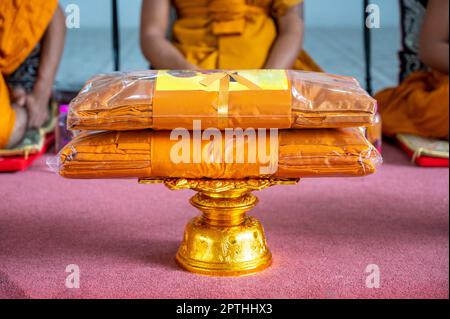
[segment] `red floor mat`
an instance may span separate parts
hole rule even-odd
[[[415,164],[422,167],[435,167],[448,168],[449,166],[449,159],[447,158],[432,157],[428,156],[420,155],[415,158],[414,161]],[[410,149],[404,144],[402,142],[398,141],[399,146],[405,151],[410,158],[414,158],[414,152]]]
[[[55,137],[53,133],[47,135],[45,143],[43,147],[39,153],[32,154],[27,157],[21,156],[16,156],[0,157],[0,172],[14,172],[23,171],[27,169],[33,162],[44,154],[51,146],[54,142]]]

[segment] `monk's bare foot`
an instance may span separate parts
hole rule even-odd
[[[25,135],[27,129],[28,115],[26,109],[22,107],[18,107],[20,108],[14,108],[15,112],[15,122],[12,134],[11,135],[10,140],[7,146],[7,148],[11,148],[21,142]]]
[[[23,89],[14,89],[11,93],[12,106],[15,112],[15,121],[14,126],[7,148],[11,148],[18,144],[23,139],[26,132],[28,121],[28,114],[26,108],[25,109],[27,94]]]

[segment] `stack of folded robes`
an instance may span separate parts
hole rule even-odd
[[[68,119],[68,128],[82,132],[58,155],[58,170],[63,177],[74,178],[180,178],[239,179],[263,177],[291,178],[345,176],[363,176],[373,173],[381,160],[379,153],[365,138],[363,128],[372,125],[376,114],[376,101],[369,96],[353,78],[317,73],[276,70],[249,70],[245,71],[147,71],[96,76],[88,82],[71,104]]]

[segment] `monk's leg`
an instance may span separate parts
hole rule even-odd
[[[2,74],[0,72],[0,149],[5,148],[9,143],[12,133],[15,122],[15,113],[13,107],[12,109],[10,94],[8,87],[5,82]]]
[[[21,142],[26,132],[28,124],[27,97],[28,92],[32,90],[37,75],[37,71],[39,51],[35,49],[20,67],[11,75],[7,77],[5,82],[2,75],[2,83],[1,94],[5,95],[1,100],[1,104],[0,108],[2,111],[0,116],[5,116],[9,119],[2,124],[4,129],[0,133],[2,135],[0,148],[11,148]]]
[[[12,148],[16,145],[21,142],[24,137],[24,136],[26,132],[28,119],[27,111],[22,107],[16,107],[15,109],[14,107],[15,115],[15,121],[14,125],[9,141],[7,145],[7,148]]]
[[[28,114],[26,110],[26,91],[22,89],[17,89],[13,91],[12,90],[11,95],[12,107],[15,114],[14,121],[14,125],[6,148],[11,148],[18,144],[23,139],[27,129],[28,120]]]
[[[448,75],[436,73],[434,73],[429,76],[427,83],[427,90],[423,92],[419,91],[413,93],[417,95],[416,99],[422,101],[421,105],[416,105],[416,109],[408,110],[410,112],[415,112],[416,116],[413,117],[416,127],[420,127],[424,134],[422,135],[436,138],[447,139],[449,134],[449,84]]]
[[[375,95],[379,105],[379,109],[383,122],[383,133],[388,136],[394,136],[397,134],[409,134],[432,138],[448,138],[449,127],[448,123],[449,117],[449,96],[448,75],[442,75],[438,76],[432,72],[417,72],[411,75],[396,88],[385,90]]]

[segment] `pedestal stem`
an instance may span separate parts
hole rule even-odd
[[[197,208],[203,213],[202,218],[203,221],[211,226],[228,227],[238,226],[243,224],[246,217],[245,213],[254,207],[258,203],[257,197],[247,191],[243,191],[241,192],[233,192],[215,193],[201,192],[196,194],[190,201],[193,206]]]
[[[275,185],[295,185],[299,180],[291,179],[261,178],[257,179],[227,180],[168,178],[166,179],[141,179],[139,183],[146,184],[164,183],[171,190],[192,189],[198,193],[190,199],[191,204],[202,212],[202,215],[193,219],[187,224],[182,242],[177,254],[176,259],[180,266],[189,271],[195,273],[216,276],[237,276],[255,273],[263,270],[271,264],[272,256],[267,246],[263,227],[257,219],[247,216],[246,212],[252,209],[258,202],[257,197],[250,192],[260,190]]]
[[[201,191],[191,198],[191,204],[202,212],[202,216],[195,218],[186,226],[184,238],[176,258],[179,264],[184,268],[192,272],[203,274],[221,276],[233,276],[244,275],[260,271],[271,264],[271,254],[267,246],[263,229],[260,223],[254,218],[246,216],[246,212],[251,209],[257,204],[258,200],[249,190],[244,188],[231,191],[217,192],[218,193]]]

